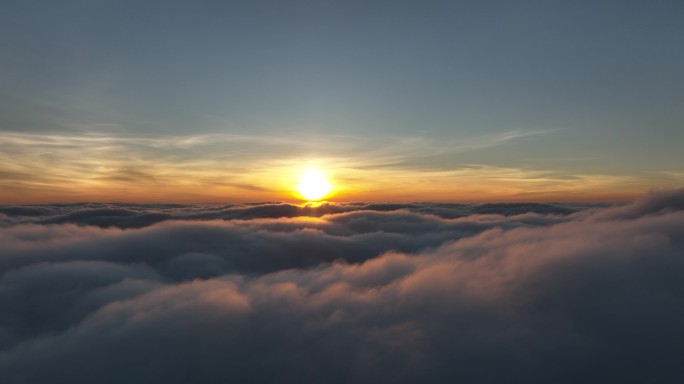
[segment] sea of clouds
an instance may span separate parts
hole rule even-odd
[[[80,204],[0,206],[0,383],[453,383],[682,383],[684,372],[684,189],[650,193],[629,204],[540,204],[332,203],[314,206],[273,203],[229,205],[121,204]]]

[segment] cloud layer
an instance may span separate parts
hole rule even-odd
[[[353,382],[357,383],[468,382],[477,383],[680,382],[684,341],[684,279],[684,189],[649,194],[628,205],[602,206],[559,204],[331,204],[315,207],[282,204],[222,205],[106,205],[0,206],[0,371],[6,383],[84,383]]]

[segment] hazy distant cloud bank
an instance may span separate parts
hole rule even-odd
[[[236,204],[188,204],[140,204],[118,203],[107,204],[97,203],[47,205],[22,205],[18,206],[0,205],[0,225],[10,225],[31,223],[40,224],[67,224],[92,225],[102,227],[139,228],[167,220],[221,220],[271,218],[318,217],[325,215],[362,211],[379,212],[404,211],[420,214],[427,214],[449,219],[463,217],[475,214],[495,214],[508,216],[528,213],[565,215],[592,207],[600,206],[600,204],[570,204],[566,203],[550,204],[534,203],[466,204],[444,203],[327,203],[320,206],[302,205],[275,202],[271,203]]]
[[[603,206],[544,204],[331,204],[315,208],[284,204],[222,205],[89,205],[0,206],[0,368],[2,383],[191,383],[260,382],[370,383],[461,382],[475,383],[682,382],[684,347],[684,190],[653,193],[624,206]]]

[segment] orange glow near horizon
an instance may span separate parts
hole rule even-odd
[[[87,184],[76,180],[59,188],[24,188],[20,191],[5,190],[0,193],[0,204],[29,204],[95,202],[157,203],[237,203],[267,201],[314,202],[332,198],[339,202],[368,201],[402,202],[419,201],[477,203],[492,202],[571,202],[594,201],[627,201],[647,192],[647,188],[631,188],[627,186],[602,184],[593,186],[588,179],[580,186],[556,185],[552,188],[540,185],[532,190],[523,188],[511,180],[491,180],[470,179],[464,176],[453,181],[423,178],[418,175],[382,175],[346,174],[342,171],[332,184],[323,173],[323,178],[309,176],[301,177],[308,172],[294,173],[282,170],[277,174],[254,175],[254,178],[233,183],[212,183],[190,178],[173,181],[160,180],[152,185],[145,183],[132,184],[118,181]]]
[[[257,138],[228,136],[157,139],[98,136],[55,136],[20,134],[0,134],[0,145],[13,150],[0,153],[0,204],[31,204],[93,202],[162,203],[236,203],[270,201],[319,201],[333,197],[338,202],[365,201],[409,202],[413,201],[456,202],[626,201],[654,189],[681,188],[684,173],[673,172],[649,173],[635,175],[602,173],[576,170],[485,165],[464,165],[456,168],[413,166],[394,153],[363,151],[336,152],[335,146],[318,143],[305,147],[297,147],[297,142],[279,141],[269,144],[295,148],[296,153],[282,156],[264,155],[223,156],[227,149],[258,142]],[[309,152],[327,155],[300,155]]]
[[[213,164],[200,164],[194,167],[180,167],[175,164],[149,163],[144,174],[97,165],[95,173],[80,173],[68,168],[51,167],[51,173],[35,174],[33,179],[23,183],[0,180],[0,204],[26,204],[88,202],[173,203],[234,203],[268,201],[320,201],[334,196],[336,201],[379,201],[396,202],[419,201],[479,203],[485,202],[620,201],[630,200],[649,190],[630,180],[602,175],[575,175],[571,178],[549,172],[533,172],[516,169],[492,168],[468,168],[437,172],[416,170],[362,168],[345,164],[333,167],[334,161],[318,159],[313,166],[302,169],[296,165],[308,160],[292,159],[266,164],[253,164],[249,170],[233,170]]]

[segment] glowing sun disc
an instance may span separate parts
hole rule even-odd
[[[331,185],[323,172],[314,168],[307,168],[302,173],[299,178],[296,188],[302,198],[311,201],[317,201],[322,199],[330,193],[332,189],[332,185]]]

